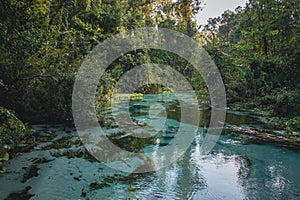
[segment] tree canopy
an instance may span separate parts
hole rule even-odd
[[[300,86],[299,53],[299,0],[252,0],[246,3],[245,8],[238,7],[235,11],[226,11],[219,17],[210,19],[207,24],[199,30],[195,21],[196,14],[201,11],[202,1],[196,0],[161,1],[147,0],[136,1],[130,0],[70,0],[41,0],[31,1],[1,0],[0,8],[0,105],[13,110],[23,119],[31,121],[58,121],[71,119],[71,98],[74,79],[83,59],[91,49],[101,42],[115,34],[138,27],[161,27],[176,30],[188,35],[203,44],[218,66],[225,82],[229,103],[251,103],[268,106],[278,115],[299,115],[299,90]],[[139,63],[159,63],[168,64],[186,76],[196,91],[205,91],[205,84],[199,75],[194,76],[192,66],[186,61],[176,55],[158,50],[146,49],[126,54],[113,63],[108,71],[111,85],[107,88],[99,84],[99,99],[110,91],[121,74]]]

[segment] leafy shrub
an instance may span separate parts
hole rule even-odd
[[[29,141],[32,142],[32,130],[28,129],[27,127],[23,122],[18,119],[12,111],[0,106],[0,172],[5,170],[3,169],[1,161],[9,160],[7,158],[11,157],[15,149],[19,147],[24,147],[28,145]]]
[[[300,96],[300,92],[298,91],[294,91],[286,90],[285,88],[278,92],[276,96],[275,113],[280,116],[296,116],[300,114],[300,106],[299,102]]]
[[[25,125],[15,116],[13,112],[9,110],[2,107],[0,107],[0,146],[2,147],[6,145],[13,145],[17,143],[28,134],[28,131]]]
[[[0,106],[0,173],[5,173],[8,169],[4,166],[2,162],[7,160],[11,157],[12,157],[16,148],[20,148],[29,146],[28,145],[28,143],[32,142],[33,135],[31,130],[27,128],[27,127],[23,122],[18,119],[12,111]]]
[[[293,118],[292,118],[287,121],[286,120],[285,127],[286,125],[285,129],[287,132],[296,136],[300,135],[299,134],[300,128],[300,117],[295,117]]]
[[[300,105],[299,101],[300,97],[300,92],[297,90],[288,90],[284,88],[278,91],[274,91],[272,95],[265,95],[264,97],[260,98],[260,101],[261,105],[266,105],[269,109],[273,110],[274,115],[281,117],[290,117],[299,116],[300,114]]]

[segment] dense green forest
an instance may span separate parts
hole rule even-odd
[[[24,136],[26,127],[14,116],[17,115],[22,121],[31,123],[50,122],[63,122],[72,120],[71,104],[73,84],[78,70],[84,57],[98,44],[110,37],[126,30],[141,27],[162,27],[178,31],[192,37],[204,46],[216,63],[222,75],[226,88],[228,104],[231,109],[264,111],[269,115],[271,121],[288,130],[299,130],[300,126],[300,80],[300,64],[299,53],[300,21],[299,0],[250,0],[243,8],[239,7],[234,11],[226,11],[220,17],[210,19],[204,27],[198,27],[194,17],[200,12],[204,2],[197,0],[159,1],[147,0],[37,0],[32,1],[22,0],[1,0],[0,7],[0,120],[1,127],[0,132],[0,146],[17,144]],[[126,54],[114,62],[108,71],[109,87],[99,84],[99,107],[104,106],[107,101],[107,95],[122,74],[140,63],[159,63],[168,64],[186,76],[194,88],[199,94],[206,91],[205,84],[200,76],[193,76],[193,67],[186,61],[170,53],[157,50],[147,49]],[[140,91],[153,91],[152,86],[148,86]],[[9,137],[16,132],[18,139]]]
[[[299,87],[300,83],[299,79],[300,75],[299,64],[299,37],[300,33],[299,24],[299,1],[276,1],[265,0],[263,1],[249,1],[243,9],[239,7],[234,11],[227,11],[223,13],[221,17],[210,19],[201,34],[207,49],[214,58],[217,65],[221,71],[227,90],[228,102],[246,102],[251,103],[255,106],[265,106],[272,110],[276,116],[294,116],[299,115]]]

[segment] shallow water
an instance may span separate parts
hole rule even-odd
[[[178,160],[162,170],[141,174],[128,174],[110,168],[99,162],[93,161],[80,157],[53,156],[53,152],[64,151],[60,149],[41,150],[47,143],[42,143],[31,152],[22,154],[6,163],[11,172],[0,176],[0,199],[4,199],[14,192],[20,191],[28,186],[32,186],[28,193],[35,195],[30,199],[144,199],[234,199],[300,199],[300,175],[299,171],[300,161],[300,151],[288,149],[282,147],[260,144],[252,144],[244,140],[228,135],[221,135],[212,152],[207,155],[201,155],[200,147],[203,140],[205,129],[200,127],[194,141],[183,156]],[[155,143],[147,145],[141,151],[152,151],[160,147],[161,142],[168,144],[176,134],[180,112],[176,100],[172,97],[168,97],[166,101],[161,102],[166,107],[168,119],[164,125]],[[164,116],[157,111],[160,107],[155,107],[149,112],[150,104],[148,100],[153,101],[153,96],[147,95],[142,102],[131,102],[130,109],[133,119],[149,123],[148,113],[159,119]],[[261,127],[265,125],[255,117],[242,113],[228,113],[227,118],[227,123],[234,124],[238,126]],[[74,128],[62,126],[34,126],[34,128],[42,132],[49,129],[55,131],[58,137],[72,136],[74,141],[78,137]],[[38,175],[24,180],[24,176],[33,165],[36,165]],[[201,120],[200,125],[206,126],[209,121],[209,112],[205,109],[201,114]],[[110,128],[106,130],[109,135],[116,132],[119,128]],[[74,145],[68,149],[82,148],[82,147]],[[97,183],[96,189],[91,183]],[[39,163],[38,158],[42,158]]]

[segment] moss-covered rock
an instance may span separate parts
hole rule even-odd
[[[3,167],[2,161],[6,161],[9,157],[14,157],[15,153],[19,151],[25,151],[29,149],[33,146],[35,142],[35,138],[33,136],[33,131],[27,127],[27,125],[17,118],[13,111],[12,111],[0,106],[0,156],[1,154],[0,161],[0,172],[4,172],[6,171],[4,165]]]
[[[26,125],[20,120],[16,117],[16,115],[12,111],[0,106],[0,148],[9,146],[12,147],[17,146],[18,144],[26,142],[27,141],[21,141],[32,135],[32,130],[28,129]]]
[[[133,101],[137,101],[142,100],[144,95],[141,93],[134,93],[130,95],[130,100]]]

